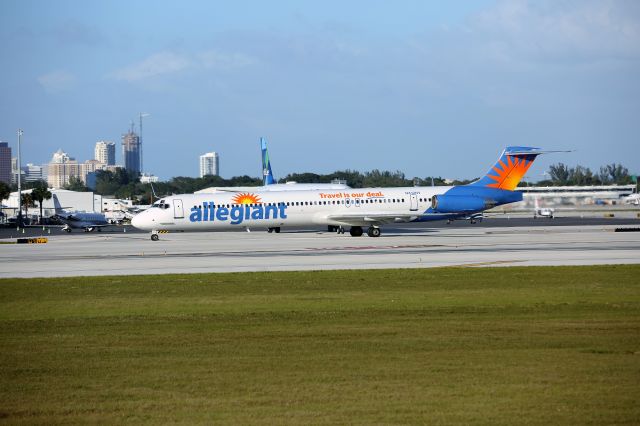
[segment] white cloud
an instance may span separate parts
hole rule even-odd
[[[596,59],[640,57],[640,9],[637,2],[612,0],[580,0],[560,2],[556,1],[503,0],[493,8],[477,15],[471,22],[472,33],[479,37],[486,37],[500,42],[511,55],[521,55],[555,59],[559,58],[591,60]]]
[[[229,70],[246,67],[255,64],[256,60],[242,53],[235,53],[229,54],[215,50],[208,50],[197,55],[201,65],[208,69],[212,69]]]
[[[209,50],[197,54],[191,55],[178,54],[166,51],[154,54],[138,62],[112,72],[108,77],[118,80],[130,82],[141,82],[146,81],[154,77],[175,74],[183,71],[196,69],[212,69],[224,71],[236,69],[253,65],[258,61],[242,53],[227,53],[217,50]]]
[[[157,76],[176,73],[184,70],[190,67],[192,63],[187,57],[170,52],[161,52],[152,55],[141,61],[115,71],[110,76],[117,80],[122,80],[130,82],[145,80]]]
[[[64,91],[72,88],[76,81],[76,79],[74,75],[66,71],[58,70],[37,77],[38,82],[47,92],[52,93],[56,93]]]

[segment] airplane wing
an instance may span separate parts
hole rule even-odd
[[[243,192],[247,192],[245,191],[238,190],[232,189],[228,189],[220,187],[216,187],[216,191],[223,192],[238,193]]]
[[[369,212],[371,213],[363,212],[355,212],[353,213],[332,214],[327,216],[327,219],[355,226],[362,225],[374,225],[395,222],[408,222],[417,218],[421,215],[419,214],[403,214],[391,213]]]

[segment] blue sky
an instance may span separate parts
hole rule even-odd
[[[640,148],[640,2],[604,0],[526,1],[326,1],[320,2],[272,1],[201,2],[197,1],[9,1],[0,2],[0,139],[17,148],[16,129],[24,128],[23,162],[46,163],[59,147],[81,161],[92,158],[95,141],[107,139],[118,143],[117,157],[120,162],[120,138],[140,111],[152,114],[144,122],[144,169],[166,179],[175,176],[197,176],[199,154],[217,150],[223,176],[260,174],[258,138],[267,137],[276,178],[298,170],[325,173],[340,169],[404,171],[408,177],[435,175],[468,179],[483,174],[505,145],[526,145],[577,151],[541,158],[531,170],[529,180],[539,180],[549,164],[559,162],[593,168],[617,161],[637,173]]]

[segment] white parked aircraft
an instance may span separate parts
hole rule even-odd
[[[53,199],[55,210],[55,218],[64,223],[63,230],[70,233],[73,228],[83,229],[86,232],[91,232],[96,229],[100,230],[101,227],[110,226],[104,214],[98,213],[75,211],[67,211],[63,209],[56,195],[54,193]]]
[[[552,208],[546,207],[540,207],[539,204],[538,198],[535,198],[534,205],[534,220],[538,217],[542,217],[553,218],[554,216],[554,211],[556,211]]]
[[[626,204],[640,205],[640,194],[637,193],[633,193],[625,198],[624,200]]]
[[[388,188],[311,189],[307,190],[173,195],[162,199],[153,204],[151,208],[135,216],[131,224],[138,229],[151,231],[151,240],[158,240],[158,231],[211,231],[263,227],[279,233],[281,227],[292,226],[320,225],[335,226],[340,234],[346,225],[350,227],[350,236],[361,236],[366,226],[368,236],[377,237],[381,234],[380,226],[387,223],[455,219],[472,215],[496,206],[521,201],[522,193],[514,190],[537,156],[543,152],[537,148],[515,146],[505,148],[497,162],[484,177],[473,183],[462,186],[444,186]]]

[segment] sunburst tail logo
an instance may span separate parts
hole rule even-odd
[[[259,196],[249,193],[239,193],[232,198],[233,202],[237,204],[259,204],[262,202]]]
[[[485,176],[476,182],[470,185],[482,186],[499,189],[513,191],[517,186],[539,153],[535,152],[538,148],[522,147],[508,147],[503,152],[496,164],[491,168]]]

